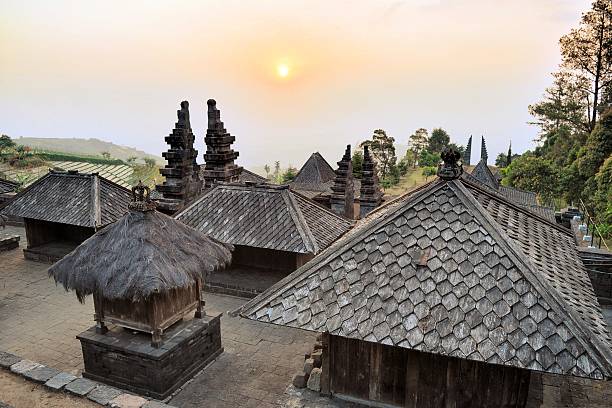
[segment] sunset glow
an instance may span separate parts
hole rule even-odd
[[[289,66],[285,64],[279,64],[277,67],[277,74],[282,78],[284,78],[288,76],[290,72]]]

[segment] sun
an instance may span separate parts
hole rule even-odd
[[[280,64],[278,65],[277,66],[277,72],[278,76],[282,78],[286,78],[289,74],[290,73],[290,69],[288,65],[286,64]]]

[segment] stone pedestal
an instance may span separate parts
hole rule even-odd
[[[220,315],[214,317],[206,316],[178,323],[166,331],[163,345],[159,348],[152,348],[150,335],[134,332],[116,327],[111,328],[106,334],[97,334],[94,326],[76,336],[81,342],[85,369],[82,376],[157,399],[164,399],[220,354],[223,350],[221,343],[220,324]]]

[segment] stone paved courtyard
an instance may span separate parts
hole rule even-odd
[[[206,293],[206,313],[213,314],[223,313],[221,329],[224,353],[176,394],[170,403],[182,407],[244,407],[303,406],[305,401],[316,406],[347,406],[319,398],[313,393],[290,390],[289,394],[285,394],[293,375],[301,369],[305,352],[309,351],[315,340],[315,334],[276,326],[267,325],[229,316],[226,312],[234,310],[244,303],[246,299]],[[52,367],[78,375],[83,369],[80,343],[74,336],[93,325],[93,308],[91,299],[87,298],[85,304],[80,304],[72,292],[67,292],[46,276],[48,265],[24,260],[22,250],[26,243],[23,228],[7,227],[2,233],[21,235],[21,248],[0,254],[0,350],[7,351]]]
[[[234,310],[246,301],[245,299],[206,293],[206,313],[213,314],[222,313],[222,339],[225,352],[173,396],[169,403],[179,407],[318,407],[346,407],[352,405],[320,397],[312,392],[294,389],[290,384],[293,375],[301,369],[305,352],[309,351],[316,338],[312,333],[230,317],[226,312]],[[91,299],[80,305],[74,294],[56,286],[47,276],[47,265],[24,260],[21,249],[0,253],[0,350],[7,351],[61,370],[79,374],[83,368],[80,344],[75,336],[93,324],[93,309]],[[608,382],[594,382],[568,377],[546,376],[539,391],[531,394],[529,407],[609,407],[612,400],[612,385]],[[26,246],[22,228],[8,227],[2,232],[22,235],[21,247]]]

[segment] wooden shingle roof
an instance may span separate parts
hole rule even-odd
[[[220,184],[206,193],[189,207],[175,217],[182,222],[221,241],[226,243],[293,252],[317,254],[348,231],[352,227],[352,222],[341,217],[284,186],[231,184]]]
[[[18,189],[19,185],[18,183],[13,182],[9,180],[1,179],[0,177],[0,194],[2,194],[14,192]]]
[[[250,319],[438,354],[553,373],[576,375],[600,379],[612,377],[612,354],[603,316],[570,234],[554,224],[465,178],[446,181],[438,180],[403,196],[375,210],[351,231],[314,259],[241,308],[240,315]]]
[[[89,174],[73,172],[59,172],[51,171],[18,194],[2,208],[1,212],[6,215],[87,227],[98,228],[114,222],[124,215],[127,211],[131,196],[130,191],[96,174]]]
[[[268,179],[255,173],[243,168],[239,176],[239,182],[243,183],[246,182],[263,183],[268,182]]]
[[[335,172],[331,165],[326,161],[320,153],[314,152],[309,158],[299,171],[290,184],[291,188],[298,191],[302,190],[309,191],[327,192],[331,193],[331,188],[335,176]]]

